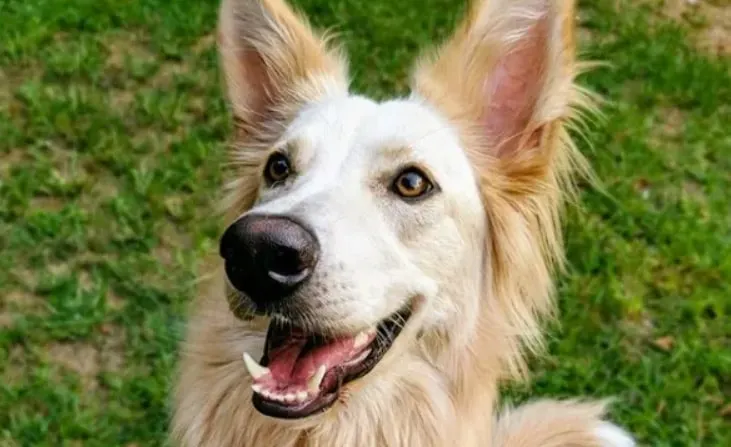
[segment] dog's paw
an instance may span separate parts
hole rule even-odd
[[[632,437],[624,430],[616,425],[608,422],[603,422],[596,428],[595,432],[596,436],[600,439],[602,447],[635,447],[636,444]]]

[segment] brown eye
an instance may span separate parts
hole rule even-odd
[[[413,168],[409,168],[398,175],[393,184],[393,191],[405,199],[415,199],[423,196],[432,191],[433,185],[426,175],[417,169]]]
[[[289,159],[284,154],[278,153],[272,154],[267,162],[264,173],[269,184],[275,184],[283,181],[290,175],[291,171]]]

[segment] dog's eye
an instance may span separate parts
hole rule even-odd
[[[424,196],[432,191],[434,186],[424,173],[415,168],[408,168],[399,174],[394,181],[392,188],[394,192],[403,198],[408,199],[415,199]]]
[[[267,182],[271,185],[284,181],[291,173],[291,169],[289,160],[283,153],[275,153],[270,156],[267,162],[264,173]]]

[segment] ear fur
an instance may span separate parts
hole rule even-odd
[[[581,67],[575,60],[574,33],[574,0],[486,0],[474,2],[454,36],[435,52],[419,60],[412,80],[415,94],[445,115],[461,132],[464,146],[476,172],[487,215],[490,289],[485,316],[492,321],[484,325],[492,336],[504,339],[505,364],[512,373],[524,372],[523,348],[535,349],[541,346],[540,318],[552,312],[552,272],[563,263],[563,251],[559,218],[562,200],[572,189],[571,175],[577,171],[588,173],[587,165],[571,141],[566,128],[579,116],[579,109],[591,108],[588,94],[573,83]]]
[[[219,49],[230,100],[235,115],[244,125],[255,127],[281,107],[319,98],[330,93],[347,91],[347,64],[343,55],[338,51],[327,48],[326,39],[317,36],[309,26],[307,20],[294,12],[281,0],[223,0],[219,17]]]
[[[306,20],[291,10],[283,0],[223,0],[219,13],[218,46],[229,100],[234,116],[237,131],[233,162],[239,169],[236,178],[229,188],[232,194],[223,206],[240,212],[251,205],[258,186],[258,172],[273,144],[281,135],[286,125],[303,105],[331,96],[348,94],[347,63],[342,51],[328,47],[326,39],[315,34]]]
[[[466,18],[453,36],[436,52],[423,57],[418,63],[414,75],[414,90],[455,120],[468,127],[475,137],[482,140],[480,148],[486,147],[496,156],[502,153],[515,151],[537,143],[526,140],[526,132],[539,130],[542,125],[572,116],[572,105],[582,101],[582,91],[574,86],[574,79],[580,70],[574,55],[574,0],[477,0],[472,2]]]

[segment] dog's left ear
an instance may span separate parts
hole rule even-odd
[[[481,152],[491,160],[517,157],[524,160],[529,154],[543,158],[550,155],[535,149],[552,149],[540,147],[551,124],[570,115],[574,96],[573,82],[575,75],[573,29],[573,0],[475,0],[466,19],[453,37],[434,54],[422,59],[415,70],[413,87],[416,93],[427,100],[460,125],[474,140],[468,149]]]
[[[487,315],[492,322],[484,326],[496,332],[495,341],[504,336],[505,346],[500,349],[511,372],[524,371],[521,353],[524,347],[537,348],[541,343],[540,318],[552,312],[553,272],[564,260],[559,214],[564,193],[572,190],[571,174],[578,169],[588,173],[585,162],[572,143],[565,125],[580,113],[575,109],[590,106],[590,95],[573,84],[579,69],[575,61],[573,36],[574,0],[475,0],[465,20],[452,38],[435,53],[422,59],[417,65],[413,81],[414,96],[440,111],[458,130],[474,170],[487,216],[487,252],[491,276]]]

